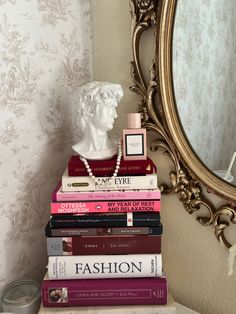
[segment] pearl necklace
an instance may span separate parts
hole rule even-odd
[[[120,168],[120,163],[122,155],[122,149],[121,140],[119,140],[118,149],[118,153],[117,157],[116,164],[114,172],[112,176],[112,178],[117,176],[118,173]],[[85,158],[81,156],[80,155],[80,159],[84,164],[88,174],[92,179],[96,181],[96,178],[93,173],[86,158]]]

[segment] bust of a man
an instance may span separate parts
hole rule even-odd
[[[118,141],[108,136],[107,132],[113,128],[114,121],[117,116],[116,108],[123,95],[123,91],[121,85],[107,82],[101,82],[93,81],[95,82],[90,82],[82,86],[81,92],[79,96],[78,109],[78,122],[83,134],[82,139],[79,143],[72,146],[72,149],[81,156],[87,159],[109,159],[117,153],[118,145]]]

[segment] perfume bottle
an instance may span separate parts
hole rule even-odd
[[[141,114],[139,113],[128,113],[127,116],[127,129],[123,129],[123,159],[126,160],[145,160],[146,158],[147,153],[146,142],[146,129],[142,128],[141,127]]]

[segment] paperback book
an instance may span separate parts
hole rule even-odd
[[[147,304],[145,305],[157,304],[161,305],[167,303],[167,283],[166,278],[143,278],[121,279],[111,279],[95,280],[91,279],[87,280],[43,280],[42,287],[42,302],[45,307],[82,306],[122,305],[140,305]]]
[[[46,227],[45,228],[45,235],[48,237],[60,237],[83,236],[93,236],[116,235],[161,235],[163,230],[161,222],[158,226],[153,227],[98,227],[91,227],[93,228],[87,227],[58,227],[60,228],[50,226],[50,222],[48,222]]]
[[[48,278],[52,280],[75,279],[91,279],[114,278],[146,277],[162,277],[162,258],[161,254],[128,254],[126,255],[103,255],[75,256],[49,256],[48,261]]]
[[[51,237],[47,238],[47,248],[48,256],[66,256],[77,255],[120,254],[156,254],[161,253],[161,236],[149,235],[109,235],[105,236],[101,236],[59,237]]]
[[[106,191],[100,191],[78,192],[63,192],[62,190],[61,181],[53,192],[52,195],[52,202],[57,202],[62,201],[60,202],[75,201],[110,201],[117,200],[115,201],[122,200],[122,201],[129,200],[138,200],[142,199],[151,200],[161,200],[161,193],[159,189],[140,190],[140,189],[132,190],[128,190]]]
[[[151,174],[156,173],[156,167],[152,160],[148,156],[146,160],[125,160],[121,158],[119,171],[118,175],[140,175]],[[116,165],[117,156],[112,157],[114,158],[103,160],[90,160],[89,165],[92,171],[95,176],[112,176]],[[87,176],[87,171],[84,165],[79,156],[72,156],[68,163],[68,172],[69,176]]]
[[[68,175],[68,169],[66,169],[62,177],[62,191],[64,192],[75,191],[73,192],[80,191],[88,191],[111,190],[121,190],[144,189],[158,189],[157,180],[157,174],[151,174],[139,176],[130,176],[108,177],[96,177],[96,180],[95,180],[89,176],[80,176],[72,177]]]
[[[134,213],[128,212],[130,213],[124,213],[90,214],[74,214],[62,215],[56,214],[51,216],[50,221],[50,226],[59,228],[60,227],[128,227],[126,226],[133,227],[131,226],[138,227],[145,227],[158,226],[160,223],[160,212],[150,212],[144,213],[142,212],[138,213]]]
[[[123,201],[119,200],[120,201],[86,201],[78,202],[80,201],[74,202],[51,202],[51,214],[68,214],[73,213],[71,214],[88,213],[112,213],[116,212],[120,213],[131,212],[155,212],[160,211],[160,200],[127,200]]]

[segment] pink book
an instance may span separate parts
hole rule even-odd
[[[156,278],[108,279],[67,280],[50,280],[44,279],[42,283],[41,291],[43,306],[46,307],[89,306],[120,305],[162,305],[167,303],[167,281],[165,277],[159,278]]]
[[[146,200],[161,200],[161,193],[159,189],[141,190],[109,191],[79,192],[62,192],[61,185],[61,181],[53,192],[52,195],[52,202],[63,201],[67,202],[68,201],[89,201],[89,200],[93,201],[114,200],[118,201],[119,200],[137,200],[141,199]]]
[[[51,214],[70,214],[91,213],[107,213],[111,212],[112,213],[116,212],[120,213],[129,212],[160,212],[160,200],[127,200],[123,201],[102,201],[98,202],[94,201],[70,202],[51,202]]]

